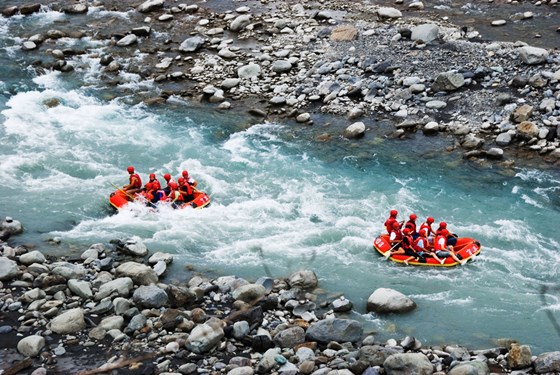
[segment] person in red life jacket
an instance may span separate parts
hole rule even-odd
[[[449,231],[447,240],[449,245],[455,246],[457,241],[457,235],[455,234],[451,234]],[[447,229],[447,223],[442,221],[443,222],[440,222],[438,229],[435,231],[436,235],[440,234],[442,230]]]
[[[388,233],[391,234],[391,233],[393,229],[393,223],[398,221],[397,220],[398,210],[391,210],[390,213],[390,217],[385,221],[384,225]]]
[[[187,170],[183,170],[182,172],[182,176],[188,184],[192,186],[192,187],[196,187],[197,185],[197,181],[193,179],[193,178],[189,176],[189,174]]]
[[[419,235],[414,241],[413,246],[415,251],[423,258],[428,257],[432,257],[441,264],[445,263],[445,259],[440,259],[431,247],[426,231],[419,231]]]
[[[194,190],[192,186],[182,177],[178,179],[179,185],[178,189],[182,196],[184,202],[189,202],[193,200],[194,198]]]
[[[168,173],[166,174],[163,175],[163,176],[166,182],[166,187],[163,189],[167,195],[169,195],[172,189],[170,186],[171,181],[172,182],[175,182],[172,178],[170,174]]]
[[[401,254],[404,254],[410,256],[403,261],[408,266],[408,262],[414,259],[419,259],[425,263],[425,259],[418,254],[417,254],[413,247],[414,241],[411,235],[411,232],[409,228],[404,228],[402,232],[403,237],[402,238],[401,246],[396,250],[392,250],[390,256]]]
[[[421,236],[428,237],[436,235],[431,225],[435,222],[433,217],[428,217],[424,223],[422,223],[418,231],[419,235]]]
[[[135,170],[133,166],[128,166],[127,170],[129,174],[129,184],[123,186],[123,190],[128,193],[131,194],[138,192],[142,187],[142,182],[140,177],[136,172],[135,174]]]
[[[390,243],[393,249],[393,247],[394,247],[402,241],[403,235],[402,233],[400,224],[396,221],[392,223],[392,229],[389,238]]]
[[[144,186],[144,192],[143,190],[142,195],[146,200],[146,205],[151,206],[152,206],[151,200],[152,201],[154,198],[154,194],[153,196],[154,191],[153,187],[153,183],[149,182]]]
[[[449,232],[447,229],[442,229],[439,234],[436,235],[434,242],[434,252],[439,258],[443,258],[452,257],[454,260],[462,265],[466,263],[466,260],[463,260],[461,256],[455,253],[453,246],[448,244],[448,240]]]
[[[416,228],[416,223],[417,215],[413,214],[412,213],[409,217],[409,219],[405,224],[405,228],[409,228],[412,236],[415,240],[418,236],[418,234]]]
[[[175,209],[179,208],[184,202],[184,200],[183,196],[179,190],[178,191],[179,185],[175,182],[173,181],[169,183],[170,191],[167,198],[171,203],[172,207]]]
[[[159,181],[157,179],[155,174],[153,173],[152,172],[149,176],[149,181],[145,186],[146,189],[148,183],[152,183],[152,184],[156,183],[159,184]]]

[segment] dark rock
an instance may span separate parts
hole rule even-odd
[[[17,6],[12,6],[7,8],[6,8],[2,10],[2,15],[6,17],[10,17],[16,14],[18,10]]]
[[[192,305],[196,300],[197,296],[194,292],[189,289],[179,287],[172,285],[167,285],[166,292],[169,298],[169,303],[171,307],[181,307],[186,308]]]
[[[262,353],[271,348],[274,347],[274,343],[272,341],[269,336],[263,335],[257,335],[259,336],[254,336],[252,339],[251,346],[254,351]]]
[[[528,77],[518,75],[513,77],[510,83],[510,86],[517,88],[521,88],[525,87],[528,83],[529,80]]]
[[[41,4],[33,4],[29,5],[23,5],[20,9],[20,13],[23,15],[27,15],[38,12],[40,10],[41,6]]]

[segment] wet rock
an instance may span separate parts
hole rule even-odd
[[[36,335],[32,335],[24,338],[19,341],[17,345],[17,349],[19,353],[27,357],[37,357],[45,345],[45,341],[44,337]]]
[[[256,284],[248,284],[239,287],[235,289],[232,293],[232,297],[236,300],[238,300],[249,303],[253,303],[258,300],[265,296],[266,292],[264,286]]]
[[[163,0],[148,0],[141,4],[137,7],[137,10],[142,13],[147,13],[163,8],[165,1]]]
[[[354,320],[333,318],[335,319],[328,319],[319,321],[313,324],[307,329],[306,336],[306,340],[316,341],[324,343],[327,343],[331,341],[346,342],[355,342],[362,339],[363,329],[360,323]]]
[[[186,52],[195,52],[201,48],[204,45],[205,41],[202,37],[198,36],[193,36],[195,37],[191,37],[184,40],[179,47],[179,51]]]
[[[79,308],[74,308],[63,313],[54,318],[47,326],[47,328],[58,334],[72,334],[83,330],[86,326],[83,309]]]
[[[38,263],[41,264],[46,262],[46,257],[39,251],[35,250],[21,255],[19,258],[19,262],[22,264],[26,265],[30,265],[34,263]]]
[[[258,64],[252,63],[250,63],[239,68],[237,72],[239,78],[242,79],[247,79],[256,78],[260,77],[261,73],[261,68]]]
[[[30,51],[35,49],[38,48],[37,44],[31,41],[24,41],[22,45],[22,50],[26,51]]]
[[[123,247],[121,248],[120,248],[123,253],[134,256],[143,257],[147,255],[148,253],[147,247],[145,245],[141,240],[141,239],[137,237],[133,237],[133,238],[127,240]]]
[[[368,299],[367,304],[367,310],[379,313],[403,313],[411,311],[416,308],[416,303],[401,293],[395,290],[387,288],[379,288],[372,293]]]
[[[513,369],[517,369],[528,368],[532,366],[532,355],[530,347],[526,345],[512,344],[507,357],[507,363],[509,368]]]
[[[444,72],[439,74],[436,78],[432,86],[432,91],[436,92],[443,91],[452,91],[456,90],[464,85],[465,81],[463,75],[459,73],[450,71],[448,72]]]
[[[125,47],[130,46],[137,43],[138,39],[138,37],[134,34],[129,34],[117,41],[116,45],[120,47]]]
[[[156,252],[148,259],[148,263],[154,265],[152,264],[156,264],[160,261],[164,261],[167,264],[171,264],[173,261],[173,255],[166,253],[160,252]]]
[[[365,123],[361,122],[356,122],[347,127],[344,132],[344,137],[351,139],[363,137],[365,133],[366,129]]]
[[[21,6],[19,10],[21,15],[29,15],[33,13],[39,12],[41,8],[41,4],[28,4],[30,5],[25,5]]]
[[[205,323],[197,326],[191,331],[185,345],[187,349],[195,353],[201,354],[207,352],[216,346],[224,336],[224,332],[222,328],[222,323],[219,319],[213,318]]]
[[[133,282],[131,278],[127,277],[119,278],[100,285],[98,292],[94,296],[95,300],[100,300],[116,292],[120,297],[128,297],[133,287]]]
[[[139,263],[133,262],[125,262],[116,268],[115,273],[116,277],[128,277],[132,279],[134,283],[141,285],[148,285],[153,284],[158,282],[158,276],[154,270],[148,266]]]
[[[5,257],[0,257],[0,281],[5,281],[10,280],[17,276],[18,274],[18,266],[16,262]]]
[[[168,301],[168,297],[164,290],[154,285],[149,285],[147,286],[143,285],[134,291],[133,296],[133,301],[138,305],[149,308],[159,308],[164,306]]]
[[[252,16],[248,14],[243,14],[238,16],[230,22],[229,27],[230,31],[237,32],[241,31],[243,29],[251,23]]]
[[[2,15],[5,17],[10,17],[14,15],[18,12],[18,7],[16,6],[9,6],[11,7],[4,8],[2,11]]]
[[[301,271],[297,271],[290,275],[288,279],[288,284],[293,288],[299,288],[305,290],[310,290],[316,288],[318,284],[317,276],[313,271],[307,270],[303,270]]]
[[[71,14],[83,14],[88,12],[88,5],[83,3],[79,4],[75,4],[68,6],[67,6],[62,9],[64,13]]]
[[[399,354],[394,354],[388,357],[383,364],[383,366],[387,374],[400,375],[410,374],[425,375],[431,375],[434,371],[430,361],[423,353],[397,353]]]
[[[332,308],[334,312],[347,312],[351,310],[352,310],[353,306],[352,302],[347,299],[343,297],[340,297],[340,298],[333,301],[332,304]]]
[[[503,149],[494,147],[495,148],[490,148],[490,149],[486,151],[486,154],[487,158],[495,160],[499,160],[503,158],[504,152],[504,150]]]
[[[518,51],[519,52],[519,56],[522,62],[529,65],[534,65],[541,64],[546,62],[549,55],[547,50],[540,48],[528,46],[520,47]]]
[[[0,230],[4,232],[11,234],[9,235],[14,235],[19,234],[23,232],[23,228],[21,223],[18,221],[13,219],[12,217],[6,216],[4,220],[0,223]]]
[[[541,354],[535,359],[533,363],[534,369],[537,374],[543,374],[547,373],[560,372],[560,351],[556,351],[554,352],[550,352]]]

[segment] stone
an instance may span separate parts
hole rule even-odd
[[[498,19],[500,20],[495,20],[491,22],[491,25],[494,26],[502,26],[506,25],[507,21],[502,19]]]
[[[133,34],[129,34],[117,41],[116,45],[120,47],[124,47],[129,46],[133,44],[137,43],[138,39],[139,38],[135,35]]]
[[[321,320],[313,324],[307,329],[306,336],[307,340],[322,342],[323,343],[327,343],[331,341],[344,342],[356,342],[362,338],[363,333],[363,329],[360,323],[354,320],[334,318],[330,319]]]
[[[28,15],[34,13],[39,12],[41,8],[41,4],[39,3],[35,3],[33,4],[25,5],[21,6],[19,10],[22,15]]]
[[[411,31],[411,41],[420,41],[427,44],[437,39],[439,34],[439,27],[434,24],[424,24],[413,27]]]
[[[470,133],[472,134],[467,134],[461,141],[461,146],[466,149],[475,149],[481,146],[484,142],[483,138],[478,137],[474,134]]]
[[[383,366],[387,374],[398,375],[412,374],[421,375],[432,375],[434,371],[431,363],[427,356],[421,353],[398,353],[390,356],[384,361]]]
[[[452,91],[456,90],[464,85],[465,81],[463,75],[459,73],[450,71],[451,72],[444,72],[439,74],[432,85],[432,91],[436,92],[443,91]]]
[[[422,130],[425,135],[430,135],[437,134],[439,130],[439,125],[437,122],[433,121],[431,121],[424,125],[424,126]]]
[[[524,121],[517,125],[517,135],[522,138],[527,139],[531,139],[539,136],[539,129],[537,125],[532,122],[528,121]]]
[[[506,146],[510,144],[512,140],[512,134],[509,132],[503,132],[505,133],[501,133],[496,137],[495,141],[498,146],[502,146],[502,147]]]
[[[131,29],[131,33],[137,36],[142,37],[147,37],[150,35],[151,31],[151,27],[146,25],[147,26],[141,26]]]
[[[58,334],[71,334],[76,333],[84,329],[86,325],[84,318],[84,311],[80,308],[75,308],[66,311],[59,315],[53,319],[48,323],[47,328]]]
[[[242,79],[247,79],[256,78],[260,76],[261,74],[261,68],[258,64],[250,63],[239,68],[237,73],[239,78]]]
[[[240,81],[240,79],[238,78],[226,78],[221,82],[220,87],[226,90],[228,90],[239,85]]]
[[[274,336],[273,340],[276,344],[278,346],[282,348],[292,348],[297,345],[305,342],[305,333],[304,329],[298,326],[294,326],[296,327],[291,327],[283,330],[279,332]]]
[[[528,46],[525,46],[518,49],[520,59],[524,63],[528,65],[533,65],[542,64],[546,62],[548,58],[549,54],[546,49]]]
[[[247,321],[243,320],[244,321],[239,321],[234,323],[233,326],[232,336],[237,339],[239,340],[244,338],[250,331],[250,327]]]
[[[154,285],[143,285],[134,291],[133,296],[133,301],[138,305],[149,308],[159,308],[164,306],[168,301],[168,296],[164,290]]]
[[[22,50],[27,51],[33,50],[39,47],[37,45],[35,42],[29,41],[24,41],[22,45]]]
[[[278,60],[273,63],[273,64],[271,68],[272,71],[278,73],[282,73],[290,71],[292,69],[292,65],[289,61],[285,60]]]
[[[135,236],[127,240],[121,250],[123,253],[134,256],[142,257],[147,256],[148,252],[147,248],[140,238]]]
[[[192,305],[197,300],[197,296],[195,292],[189,289],[172,285],[168,285],[165,291],[168,295],[169,301],[170,306],[175,307],[188,307]]]
[[[228,375],[253,375],[254,373],[254,371],[252,367],[250,366],[241,366],[243,367],[238,367],[231,370],[226,374]]]
[[[247,284],[237,288],[232,292],[232,296],[235,300],[239,300],[248,303],[253,303],[259,300],[266,295],[266,291],[263,285],[256,284]]]
[[[124,297],[128,297],[133,287],[133,282],[131,278],[127,277],[122,277],[105,283],[100,286],[98,292],[94,295],[95,300],[100,300],[116,292],[119,296]]]
[[[363,122],[356,122],[348,126],[344,131],[344,137],[351,139],[363,137],[367,128]]]
[[[148,13],[153,11],[159,9],[163,8],[165,0],[148,0],[141,4],[137,7],[137,10],[142,13]]]
[[[533,106],[526,104],[516,108],[513,113],[512,112],[511,118],[514,122],[519,123],[530,120],[529,119],[533,113]]]
[[[378,313],[403,313],[411,311],[416,308],[416,303],[398,291],[388,288],[379,288],[373,292],[368,299],[367,304],[367,311],[372,311]]]
[[[448,373],[448,375],[490,375],[490,370],[488,366],[485,362],[479,361],[469,361],[465,362],[461,362],[451,369]]]
[[[532,366],[532,353],[530,347],[526,345],[521,345],[514,343],[510,348],[508,353],[507,360],[508,367],[514,370],[517,369],[528,368]]]
[[[504,154],[504,150],[500,148],[494,147],[486,151],[486,154],[487,158],[491,159],[498,160],[502,159]]]
[[[69,289],[75,294],[85,299],[92,299],[93,297],[93,293],[91,289],[90,283],[86,281],[82,281],[75,279],[70,279],[67,284]]]
[[[293,288],[299,288],[305,290],[310,290],[316,288],[318,284],[318,280],[316,275],[313,271],[309,270],[303,270],[301,271],[297,271],[291,274],[288,279],[288,284]]]
[[[108,331],[112,329],[121,329],[124,323],[124,318],[121,316],[111,316],[106,318],[105,318],[100,322],[98,326],[106,331]]]
[[[540,374],[551,373],[556,372],[560,372],[560,351],[553,352],[549,352],[538,355],[536,359],[533,361],[533,365],[535,373]]]
[[[377,11],[377,13],[378,17],[382,19],[387,18],[400,18],[402,17],[402,13],[398,9],[391,7],[380,7]]]
[[[229,27],[230,31],[236,32],[240,32],[241,31],[247,26],[251,23],[252,16],[249,14],[243,14],[238,16],[230,22]]]
[[[343,25],[337,27],[333,29],[330,37],[332,41],[351,41],[356,39],[358,34],[358,30],[354,26],[350,25]]]
[[[443,101],[437,100],[433,100],[426,103],[426,107],[432,109],[441,109],[446,107],[447,105],[447,103]]]
[[[352,310],[353,306],[352,302],[347,299],[343,297],[340,297],[332,302],[332,308],[334,312],[347,312]]]
[[[115,273],[116,277],[128,277],[132,279],[135,284],[142,285],[148,285],[153,284],[158,282],[159,278],[155,271],[150,267],[140,263],[132,262],[125,262],[116,268]]]
[[[4,8],[2,11],[2,15],[5,17],[10,17],[15,15],[18,11],[18,7],[16,6],[9,6],[11,7]]]
[[[19,341],[17,345],[17,349],[19,353],[26,357],[34,357],[38,356],[42,349],[45,345],[45,341],[44,337],[37,335],[32,335],[23,338]]]
[[[18,266],[16,262],[5,257],[0,257],[0,281],[7,281],[12,279],[18,275]]]
[[[193,328],[188,337],[185,344],[186,348],[194,353],[201,354],[209,351],[217,345],[224,336],[224,333],[221,320],[216,318],[212,318],[205,323],[197,326]]]
[[[74,4],[67,6],[63,8],[63,12],[69,14],[84,14],[88,12],[88,5],[84,3],[80,3],[78,4]]]
[[[198,36],[193,36],[195,37],[188,38],[183,41],[179,47],[179,51],[184,52],[195,52],[201,48],[204,45],[205,41],[202,37]]]
[[[297,116],[296,118],[296,122],[300,123],[304,123],[310,121],[311,117],[309,113],[305,112],[307,113],[302,113]]]

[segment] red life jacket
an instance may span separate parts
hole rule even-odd
[[[434,250],[446,250],[447,248],[447,239],[446,237],[441,235],[437,235],[434,241]]]
[[[392,217],[388,218],[384,224],[384,225],[386,229],[389,234],[392,232],[393,228],[393,223],[397,221],[396,218]]]
[[[422,223],[420,227],[418,233],[427,237],[427,236],[431,234],[431,227],[429,224],[425,223]]]
[[[405,228],[409,228],[411,231],[411,233],[416,233],[416,223],[413,221],[410,220],[406,222],[405,227]]]
[[[171,201],[175,200],[175,199],[175,197],[177,198],[176,200],[179,201],[183,202],[184,200],[184,198],[180,191],[176,190],[172,190],[169,195],[170,202]]]
[[[133,179],[135,179],[135,181],[133,185],[131,186],[134,188],[141,188],[142,186],[142,184],[140,176],[136,173],[132,174],[131,174],[129,178],[129,184],[131,184],[133,183]]]
[[[414,240],[413,246],[414,250],[419,251],[425,251],[428,246],[428,239],[420,236]],[[421,247],[417,244],[421,241],[423,241],[423,247]]]
[[[411,235],[405,235],[404,237],[403,235],[403,240],[401,244],[404,249],[409,249],[413,248],[414,241]]]
[[[401,231],[399,230],[394,230],[390,233],[394,233],[395,235],[395,239],[394,237],[393,241],[398,242],[402,241],[403,237],[403,235]]]
[[[191,185],[187,183],[185,183],[179,187],[179,191],[181,192],[182,196],[185,201],[189,198],[192,199],[193,197],[193,189]]]

